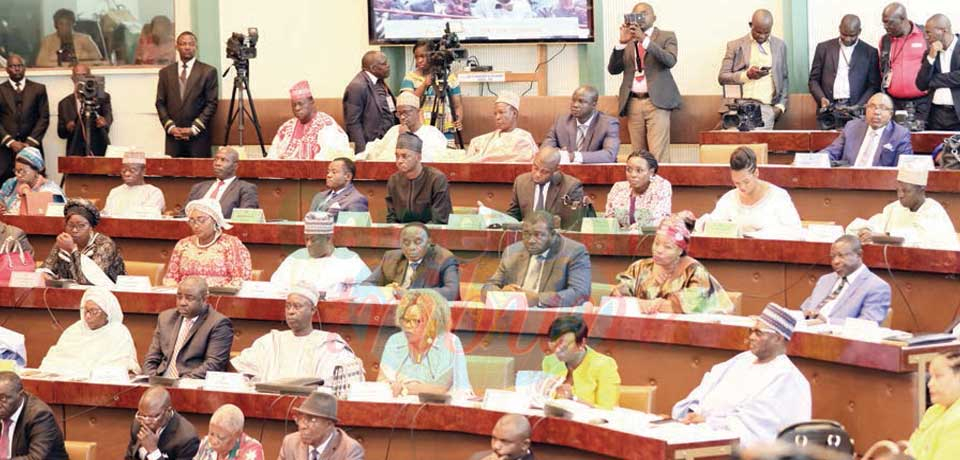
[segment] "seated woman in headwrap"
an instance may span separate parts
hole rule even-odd
[[[46,179],[44,162],[42,154],[39,150],[33,147],[26,147],[16,155],[14,168],[15,176],[6,180],[0,188],[0,213],[13,215],[26,214],[22,208],[26,204],[23,199],[27,192],[48,192],[55,196],[64,197],[64,193],[55,182]]]
[[[125,274],[125,265],[117,246],[109,237],[94,231],[100,220],[99,210],[89,200],[77,199],[68,201],[64,209],[65,221],[64,232],[58,235],[50,253],[39,269],[47,280],[60,279],[70,279],[80,284],[103,286],[112,286],[118,276]]]
[[[200,276],[205,278],[209,286],[239,288],[244,280],[250,280],[252,275],[252,266],[249,251],[237,237],[222,232],[233,227],[224,219],[219,201],[207,198],[192,201],[186,205],[185,212],[188,218],[188,223],[194,234],[178,241],[171,255],[163,281],[165,286],[175,286],[183,279],[189,276]]]
[[[687,255],[687,251],[690,241],[690,233],[681,219],[675,215],[664,219],[657,231],[652,248],[652,257],[634,262],[623,272],[617,275],[618,284],[611,294],[615,296],[634,296],[640,299],[640,309],[645,313],[665,312],[686,313],[729,313],[733,307],[729,297],[720,285],[698,261]]]
[[[80,302],[80,320],[71,325],[64,331],[55,345],[49,349],[39,368],[42,371],[69,377],[87,379],[97,368],[118,367],[135,374],[140,372],[135,346],[130,332],[123,324],[123,314],[117,298],[106,288],[98,287],[90,287],[84,294]]]

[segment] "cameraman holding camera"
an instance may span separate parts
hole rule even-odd
[[[88,156],[88,143],[90,152],[96,156],[103,156],[110,142],[108,135],[113,119],[110,95],[104,91],[102,87],[97,87],[102,80],[93,79],[89,67],[79,63],[72,68],[73,93],[60,100],[58,106],[58,119],[57,132],[59,137],[67,140],[66,155],[71,156]],[[92,118],[88,124],[84,116],[88,114]]]
[[[407,72],[401,84],[401,91],[412,91],[421,101],[421,114],[424,124],[431,124],[436,94],[435,78],[436,70],[432,58],[437,50],[434,41],[429,39],[421,39],[414,45],[415,69]],[[459,81],[454,73],[450,73],[447,79],[447,85],[449,89],[450,99],[446,101],[443,110],[445,119],[440,129],[448,140],[448,144],[454,140],[456,131],[462,130],[463,106]]]

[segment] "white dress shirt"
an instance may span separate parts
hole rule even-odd
[[[872,167],[879,146],[880,140],[887,125],[885,125],[876,130],[869,126],[865,134],[855,162],[855,167]]]
[[[219,201],[225,192],[237,177],[233,175],[233,177],[223,180],[223,183],[217,191],[216,195],[213,194],[214,190],[216,190],[219,179],[215,179],[213,183],[203,197],[213,199]]]
[[[8,442],[7,451],[12,457],[13,453],[13,446],[14,432],[18,419],[21,414],[26,402],[25,396],[21,401],[20,407],[11,415],[10,420],[9,426],[4,426],[3,429],[5,430],[8,437]]]
[[[855,49],[859,42],[859,40],[851,46],[844,46],[841,41],[840,45],[836,77],[834,82],[833,91],[834,100],[841,99],[850,99],[849,71]]]
[[[939,59],[941,73],[950,73],[952,61],[952,56],[958,40],[954,35],[951,45],[947,48],[939,53],[937,59]],[[935,105],[953,106],[954,104],[951,88],[939,88],[934,91],[932,102]],[[935,63],[934,59],[927,57],[928,62],[932,65]]]

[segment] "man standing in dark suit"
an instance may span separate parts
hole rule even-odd
[[[177,37],[177,50],[181,61],[169,65],[160,70],[155,105],[166,136],[165,154],[175,157],[191,157],[206,158],[210,156],[212,136],[209,130],[214,115],[217,109],[219,79],[215,68],[196,59],[197,36],[187,30]]]
[[[45,85],[25,79],[25,65],[22,57],[13,53],[7,60],[6,72],[9,78],[6,84],[0,84],[0,183],[13,176],[15,156],[25,147],[32,146],[43,152],[42,139],[49,125],[49,108]]]
[[[207,303],[208,289],[205,279],[199,276],[190,276],[180,282],[176,297],[178,307],[160,312],[152,341],[143,365],[143,371],[145,375],[175,378],[185,377],[203,379],[208,371],[225,371],[233,339],[233,328],[230,319],[216,311]]]
[[[110,95],[106,92],[104,98],[97,101],[96,118],[91,121],[90,132],[86,132],[87,128],[85,121],[79,115],[83,110],[83,103],[76,87],[80,79],[91,74],[89,67],[83,64],[77,64],[72,71],[72,80],[74,84],[74,92],[60,100],[58,107],[58,120],[57,131],[60,138],[67,140],[66,152],[67,156],[87,156],[87,140],[90,139],[91,152],[96,156],[103,156],[110,142],[108,135],[113,119]]]
[[[407,289],[433,289],[447,299],[453,301],[459,299],[460,277],[458,259],[448,250],[431,242],[427,227],[421,223],[411,223],[404,226],[400,234],[400,249],[387,251],[384,255],[380,264],[363,284],[393,287],[397,298],[401,298]]]
[[[353,186],[352,181],[356,174],[356,163],[349,158],[341,157],[335,159],[329,163],[326,181],[327,190],[318,193],[313,197],[310,207],[310,211],[323,211],[329,213],[335,220],[340,211],[357,212],[368,212],[368,198]]]
[[[239,158],[238,152],[230,147],[221,147],[214,156],[213,165],[213,170],[216,180],[210,180],[197,183],[192,187],[184,206],[191,201],[203,198],[211,198],[219,201],[225,218],[230,218],[234,208],[259,208],[257,189],[254,184],[238,179],[236,175]]]
[[[637,3],[631,13],[639,15],[639,21],[620,25],[620,39],[609,57],[608,72],[612,75],[623,73],[618,102],[619,116],[627,118],[633,151],[648,150],[661,162],[668,161],[667,153],[670,142],[670,121],[671,111],[680,107],[681,97],[670,69],[677,63],[678,43],[674,32],[661,30],[654,27],[656,16],[652,7],[646,3]]]
[[[561,149],[561,163],[616,163],[620,144],[618,119],[596,110],[599,94],[593,86],[581,86],[575,90],[571,99],[570,114],[558,117],[542,144],[543,147],[552,147]]]
[[[124,460],[152,460],[167,459],[171,460],[192,459],[197,453],[200,442],[194,427],[189,421],[173,409],[168,391],[161,386],[152,386],[142,394],[131,430],[130,440]]]
[[[68,460],[62,432],[49,406],[35,396],[24,391],[19,376],[12,371],[2,371],[0,375],[0,445],[0,459],[23,459]]]
[[[385,80],[390,75],[390,66],[384,54],[378,51],[369,51],[362,57],[362,70],[351,81],[345,90],[343,98],[343,106],[345,126],[350,141],[354,143],[356,152],[364,152],[368,142],[380,138],[393,126],[399,124],[396,115],[396,101]]]
[[[520,174],[514,181],[511,202],[506,213],[518,220],[522,220],[534,211],[544,210],[560,217],[560,227],[566,229],[579,230],[575,204],[581,203],[584,195],[581,181],[575,177],[559,172],[561,154],[556,148],[547,147],[541,149],[533,159],[531,172]]]
[[[808,81],[809,89],[819,107],[825,108],[832,103],[854,106],[865,106],[872,95],[879,91],[880,83],[879,58],[877,49],[860,40],[861,26],[860,17],[848,13],[842,18],[839,28],[839,37],[822,42],[817,45]]]
[[[928,45],[927,56],[923,59],[916,80],[917,87],[922,90],[927,90],[930,107],[926,128],[930,130],[960,131],[960,108],[956,107],[960,99],[960,47],[957,47],[957,35],[953,34],[950,20],[945,15],[936,14],[925,23],[925,35]]]

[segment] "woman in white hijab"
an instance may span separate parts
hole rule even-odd
[[[73,378],[88,379],[95,369],[108,367],[122,368],[130,372],[139,373],[141,369],[138,362],[136,349],[130,332],[123,324],[123,315],[119,302],[112,292],[102,287],[91,287],[86,290],[80,302],[80,312],[81,320],[71,325],[63,332],[56,345],[50,348],[39,369],[42,371]]]

